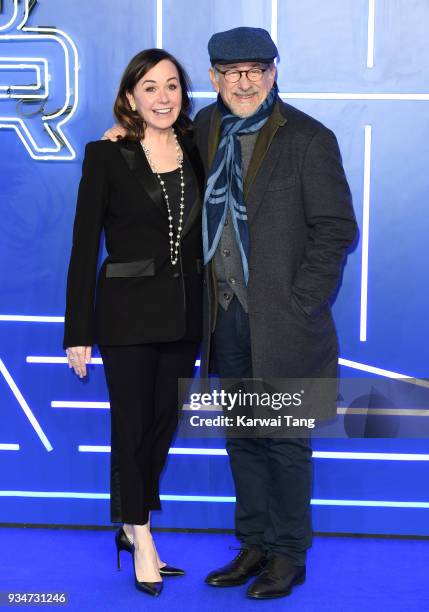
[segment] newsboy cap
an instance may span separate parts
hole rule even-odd
[[[239,27],[223,32],[215,33],[210,39],[208,43],[208,50],[210,59],[212,66],[216,63],[224,64],[228,63],[250,61],[255,61],[266,63],[271,62],[278,56],[278,50],[270,35],[265,29],[250,27]]]

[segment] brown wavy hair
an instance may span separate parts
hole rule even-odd
[[[135,87],[142,77],[162,60],[169,60],[174,64],[178,72],[182,93],[182,102],[180,114],[173,125],[179,134],[183,134],[191,130],[192,123],[189,117],[192,107],[190,95],[191,85],[190,80],[185,70],[175,57],[163,49],[152,48],[140,52],[131,59],[122,76],[113,111],[115,116],[120,124],[127,132],[126,137],[132,140],[140,140],[144,137],[145,123],[137,111],[133,111],[128,100],[126,93],[132,93]]]

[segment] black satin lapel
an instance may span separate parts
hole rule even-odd
[[[199,152],[195,144],[191,139],[186,137],[185,138],[181,137],[179,141],[183,151],[184,151],[191,165],[198,183],[198,187],[201,197],[203,197],[205,189],[205,173],[203,163]]]
[[[129,148],[129,146],[124,143],[120,143],[119,148],[121,153],[131,172],[135,172],[136,168],[135,155],[135,151]]]
[[[192,171],[198,187],[197,192],[197,196],[191,207],[184,226],[182,235],[185,235],[191,228],[201,211],[202,201],[204,196],[205,180],[205,176],[203,164],[197,148],[191,139],[181,137],[179,140],[183,152],[189,162]]]
[[[198,195],[195,200],[191,207],[191,209],[185,223],[183,230],[182,235],[186,235],[192,227],[195,221],[198,217],[201,212],[202,206],[202,201],[199,195]]]
[[[140,143],[128,142],[120,145],[120,151],[128,167],[143,189],[164,216],[167,216],[167,213],[163,198],[159,181],[152,171],[148,163]]]

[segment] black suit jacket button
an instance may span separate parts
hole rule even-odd
[[[180,276],[180,272],[177,272],[173,273],[173,278],[179,278]]]

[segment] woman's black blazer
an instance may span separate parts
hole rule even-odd
[[[199,341],[201,336],[202,288],[201,204],[204,186],[204,172],[198,152],[190,137],[182,137],[180,143],[193,171],[198,187],[196,201],[184,203],[190,206],[183,229],[179,261],[174,267],[171,263],[167,213],[158,179],[152,172],[139,143],[125,140],[117,142],[103,141],[91,142],[86,147],[73,232],[73,243],[68,274],[64,346],[123,345],[156,342],[174,341],[184,337]],[[104,228],[107,256],[101,267],[96,281],[101,232]]]

